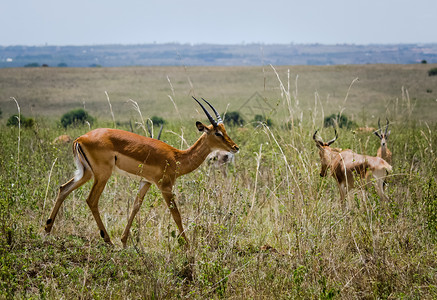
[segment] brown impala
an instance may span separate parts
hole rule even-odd
[[[388,131],[389,124],[389,120],[387,119],[385,130],[384,132],[382,131],[380,123],[380,119],[378,119],[378,127],[380,128],[373,133],[380,139],[381,143],[379,148],[377,151],[377,156],[382,158],[390,164],[392,163],[392,154],[387,145],[388,138],[390,134],[390,131]]]
[[[235,153],[240,149],[227,134],[221,117],[210,103],[203,99],[211,108],[217,117],[216,122],[201,103],[193,97],[203,110],[212,125],[205,125],[200,122],[196,122],[197,129],[204,134],[189,148],[185,150],[179,150],[161,141],[121,130],[101,128],[93,130],[75,140],[73,144],[73,154],[77,169],[75,176],[66,183],[61,186],[52,212],[46,224],[45,231],[50,233],[58,211],[65,198],[74,190],[75,190],[94,177],[94,182],[87,201],[99,229],[102,237],[106,243],[112,244],[109,236],[101,219],[98,207],[99,198],[105,186],[113,171],[120,171],[125,174],[133,175],[140,178],[140,186],[127,225],[121,238],[124,247],[125,247],[133,220],[140,207],[147,192],[152,183],[159,188],[176,223],[180,234],[185,240],[188,247],[188,240],[184,232],[180,214],[177,208],[173,192],[173,187],[178,177],[191,172],[197,168],[213,150],[219,149]]]

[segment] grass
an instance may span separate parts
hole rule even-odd
[[[114,174],[100,199],[101,216],[115,246],[107,247],[100,237],[95,222],[85,201],[90,189],[90,183],[72,193],[61,208],[50,237],[43,233],[44,222],[49,215],[59,186],[74,175],[71,145],[51,144],[55,137],[65,133],[76,137],[87,131],[89,126],[61,129],[55,119],[35,112],[36,124],[32,129],[1,126],[0,145],[0,298],[178,298],[201,299],[234,298],[238,299],[289,298],[353,299],[358,298],[437,298],[437,292],[437,170],[436,155],[437,123],[419,117],[420,101],[431,104],[431,99],[422,98],[421,87],[402,95],[402,85],[395,88],[382,105],[370,108],[379,116],[388,115],[392,124],[389,147],[393,153],[393,170],[386,189],[390,201],[381,201],[373,188],[355,190],[348,196],[346,204],[340,203],[337,188],[333,178],[319,178],[318,156],[312,135],[330,109],[324,99],[325,88],[314,89],[310,94],[303,90],[334,74],[345,80],[335,85],[337,102],[345,113],[355,111],[356,121],[376,126],[376,119],[363,115],[359,95],[374,95],[383,85],[376,79],[366,93],[361,80],[350,84],[358,76],[346,65],[313,70],[311,66],[298,80],[297,90],[293,82],[289,86],[285,68],[275,68],[284,86],[282,97],[279,88],[268,90],[266,100],[285,110],[277,113],[272,127],[248,125],[228,128],[228,133],[241,149],[226,177],[205,165],[178,180],[174,190],[191,245],[187,252],[176,236],[177,229],[158,190],[151,188],[132,227],[127,249],[122,249],[120,239],[138,187],[137,182]],[[131,85],[117,74],[153,73],[164,82],[159,104],[167,107],[165,117],[173,116],[163,131],[163,139],[178,148],[185,147],[182,137],[191,145],[199,136],[194,124],[195,119],[205,121],[205,116],[193,113],[196,107],[181,88],[188,75],[171,76],[172,88],[164,74],[174,69],[126,68],[128,69],[76,70],[60,69],[59,81],[52,83],[54,90],[72,83],[65,78],[77,74],[79,81],[105,85],[101,76],[115,77],[105,83],[115,91],[104,88],[101,93],[89,93],[102,98],[94,102],[97,121],[92,127],[114,126],[104,90],[108,92],[116,122],[127,119],[140,120],[139,112],[125,104],[131,112],[121,114],[121,98],[136,100],[144,119],[157,114],[152,108],[155,102],[148,103],[132,94],[116,97],[116,89],[127,84],[132,91],[143,89],[144,77],[140,76]],[[223,110],[230,98],[243,99],[262,86],[263,73],[250,72],[244,83],[231,81],[249,71],[221,68],[189,70],[195,93],[213,99],[214,106]],[[375,155],[379,141],[373,134],[340,129],[336,146]],[[386,82],[395,81],[402,69],[417,72],[416,66],[400,66],[392,73],[381,66],[360,66],[355,72],[382,72]],[[280,86],[272,69],[270,86]],[[228,78],[222,76],[213,84],[213,74],[228,73]],[[19,94],[15,96],[23,112],[29,103],[21,103]],[[321,135],[331,139],[332,130],[323,129]],[[13,69],[0,72],[17,72],[8,81],[14,81],[20,72]],[[81,93],[80,85],[65,93]],[[180,113],[176,111],[167,94],[171,95]],[[108,111],[105,118],[99,117],[97,111]],[[201,75],[208,79],[209,85],[200,82]],[[260,86],[250,81],[255,77],[259,78]],[[291,128],[289,112],[293,112],[293,124]],[[116,124],[120,128],[129,130],[128,125]],[[35,95],[44,94],[35,87]],[[143,128],[137,128],[137,133],[144,134]],[[316,89],[321,98],[313,97]],[[290,73],[290,83],[296,78]],[[57,103],[52,112],[60,109]]]

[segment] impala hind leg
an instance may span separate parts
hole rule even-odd
[[[121,240],[124,248],[126,248],[127,241],[130,231],[131,226],[134,219],[141,206],[145,196],[151,185],[151,183],[145,181],[141,181],[140,184],[140,188],[135,200],[130,217],[126,226],[123,234]]]
[[[189,247],[189,243],[188,239],[185,234],[182,223],[181,217],[175,201],[175,197],[172,191],[171,187],[163,187],[165,188],[161,188],[161,191],[163,196],[175,222],[178,228],[180,234],[184,239],[186,243],[187,248]]]
[[[46,233],[50,233],[59,209],[63,202],[70,193],[84,184],[91,179],[92,175],[91,172],[85,169],[85,170],[81,178],[77,179],[78,178],[73,178],[59,188],[59,190],[55,205],[49,218],[46,223],[45,229]]]
[[[87,203],[94,217],[100,232],[101,236],[107,244],[113,245],[103,223],[101,219],[99,211],[98,206],[99,199],[110,176],[106,176],[108,177],[96,178],[95,179],[94,183],[87,200]]]

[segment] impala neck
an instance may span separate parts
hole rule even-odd
[[[179,164],[178,169],[178,175],[180,176],[189,173],[193,171],[201,165],[206,158],[211,152],[211,148],[207,145],[207,136],[204,132],[199,139],[189,148],[181,151],[179,156],[177,160]]]

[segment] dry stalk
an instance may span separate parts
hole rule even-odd
[[[18,117],[17,115],[18,123],[18,127],[19,129],[18,134],[17,153],[17,175],[16,173],[17,179],[17,184],[18,182],[19,171],[20,161],[20,152],[21,134],[21,112],[20,107],[17,100],[13,97],[11,97],[11,101],[12,99],[16,104],[18,111]]]
[[[106,90],[105,92],[109,106],[111,115],[112,117],[113,123],[113,127],[116,128],[116,124],[114,114],[112,108],[112,106],[110,101],[109,96]]]

